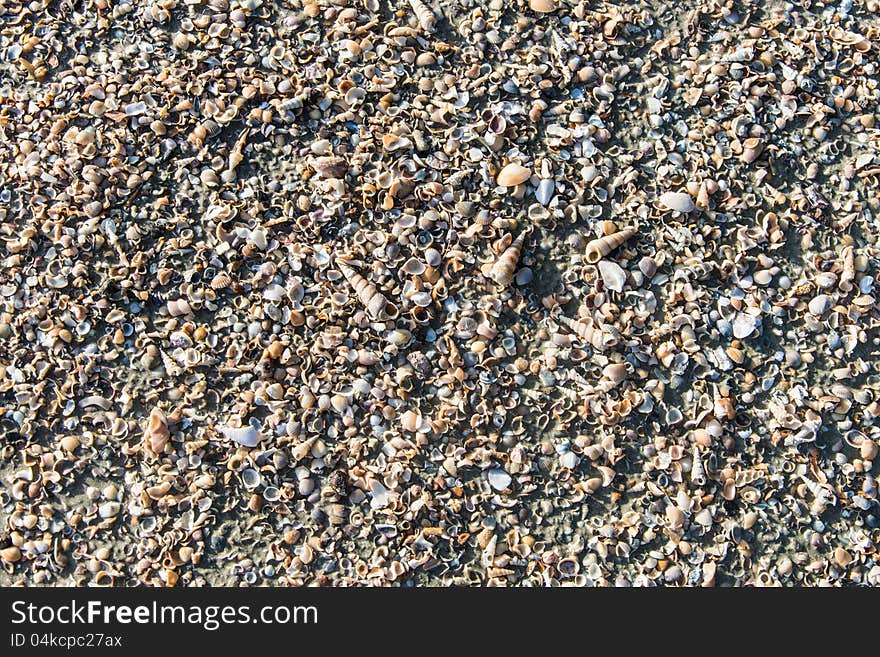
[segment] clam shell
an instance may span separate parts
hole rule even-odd
[[[733,336],[739,339],[744,339],[749,337],[756,332],[760,324],[760,318],[744,312],[738,312],[732,323]]]
[[[606,259],[599,261],[598,265],[605,287],[616,292],[622,292],[626,279],[626,272],[617,264]]]
[[[508,472],[501,468],[492,468],[488,474],[488,480],[491,487],[495,490],[499,492],[503,491],[511,485],[512,481],[512,477]]]
[[[518,185],[528,180],[531,174],[530,170],[517,163],[510,163],[501,169],[497,176],[496,182],[498,186],[509,187]]]
[[[534,11],[538,13],[550,13],[556,10],[558,6],[556,0],[529,0],[529,7]]]
[[[692,198],[688,193],[680,192],[664,192],[659,198],[660,203],[669,210],[685,213],[693,211],[696,207]]]

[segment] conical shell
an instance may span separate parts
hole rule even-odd
[[[488,277],[501,286],[508,286],[511,282],[518,263],[526,233],[521,233],[513,242],[499,257],[489,270]]]
[[[599,351],[603,351],[614,346],[618,343],[619,339],[615,330],[608,327],[598,327],[589,322],[581,320],[575,320],[561,315],[558,319],[560,323],[568,328],[579,338],[584,342],[592,346]]]
[[[432,10],[421,0],[409,0],[409,3],[422,29],[428,33],[432,33],[436,27],[436,17]]]
[[[387,300],[376,287],[367,281],[362,275],[346,264],[339,262],[338,267],[357,294],[359,299],[371,317],[376,320],[384,318],[386,305],[389,305]]]
[[[588,262],[592,264],[596,263],[609,253],[632,237],[637,232],[635,227],[630,227],[614,233],[592,240],[587,244],[586,251],[586,257]]]

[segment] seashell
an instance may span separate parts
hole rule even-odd
[[[555,188],[555,181],[552,179],[543,178],[540,181],[535,191],[535,197],[538,202],[545,206],[548,205],[553,196]]]
[[[590,241],[586,246],[586,258],[589,263],[594,264],[598,263],[601,259],[635,235],[638,230],[634,227],[630,227],[619,231]]]
[[[531,171],[527,168],[517,163],[509,163],[500,170],[496,179],[496,185],[504,187],[512,187],[523,183],[528,180],[531,175]]]
[[[376,509],[384,508],[391,503],[391,498],[385,486],[374,478],[370,483],[370,491],[371,497],[370,504],[371,508]]]
[[[733,336],[739,339],[744,339],[749,337],[755,333],[760,323],[760,318],[748,313],[738,312],[734,318],[732,325]]]
[[[436,27],[437,20],[432,10],[421,0],[409,0],[409,3],[422,29],[423,30],[428,33],[433,33]]]
[[[425,264],[415,257],[411,257],[401,266],[400,271],[402,275],[422,275],[426,270]]]
[[[18,562],[21,558],[21,551],[19,547],[15,546],[11,546],[1,549],[0,550],[0,558],[3,562],[10,563],[14,563]]]
[[[522,232],[498,258],[488,271],[488,277],[500,286],[505,287],[511,284],[520,255],[525,237],[525,232]]]
[[[404,430],[412,433],[418,431],[422,421],[422,417],[417,411],[407,410],[401,416],[401,424]]]
[[[619,293],[623,291],[623,287],[626,281],[626,272],[620,266],[613,262],[604,259],[599,261],[598,265],[605,287],[611,290]]]
[[[351,106],[355,106],[361,102],[366,98],[366,91],[359,87],[352,87],[346,91],[344,95],[344,100],[347,105]]]
[[[388,301],[375,286],[367,281],[362,275],[346,264],[342,262],[337,262],[337,266],[354,290],[370,316],[375,320],[386,319],[390,315],[386,311],[386,307],[390,305]]]
[[[657,262],[650,256],[645,256],[639,260],[638,265],[639,269],[646,278],[649,279],[653,278],[657,270]]]
[[[242,484],[249,490],[252,490],[260,486],[262,479],[259,473],[254,468],[247,468],[241,471]]]
[[[529,7],[534,11],[538,13],[551,13],[557,9],[557,4],[556,0],[529,0]]]
[[[577,467],[580,460],[578,456],[573,451],[568,451],[560,457],[559,461],[561,467],[566,468],[571,470]]]
[[[808,304],[808,308],[810,313],[818,317],[824,315],[832,306],[832,301],[830,296],[825,294],[820,294],[811,299]]]
[[[326,156],[317,158],[314,162],[313,167],[318,174],[322,177],[332,179],[345,177],[348,171],[348,164],[345,159],[337,156]]]
[[[173,317],[189,314],[191,312],[191,308],[188,302],[184,299],[178,299],[167,302],[167,307],[169,314]]]
[[[698,486],[704,486],[706,483],[705,471],[698,445],[695,443],[693,450],[692,463],[690,476],[693,483]]]
[[[568,328],[581,340],[599,351],[604,351],[617,345],[619,341],[616,331],[607,327],[598,327],[589,322],[581,320],[573,320],[564,316],[559,316],[557,319],[560,323]]]
[[[580,572],[580,564],[576,558],[572,557],[566,557],[558,562],[556,567],[561,576],[567,578],[575,577]],[[533,4],[541,0],[532,0],[532,4]]]
[[[731,501],[736,497],[736,488],[734,479],[729,478],[724,481],[722,488],[722,495],[726,500]]]
[[[665,513],[666,517],[666,523],[670,530],[676,532],[682,529],[685,521],[685,517],[682,511],[677,507],[671,504],[666,507]]]
[[[148,452],[155,456],[161,454],[170,440],[170,433],[165,415],[157,408],[152,408],[143,437],[144,445]]]
[[[761,154],[764,148],[763,142],[760,138],[752,137],[745,140],[742,145],[743,149],[740,158],[742,162],[749,164],[755,161]]]
[[[411,147],[412,143],[408,138],[392,134],[387,134],[382,137],[383,148],[387,151],[392,152],[405,149]]]
[[[488,473],[488,479],[489,483],[493,489],[499,492],[506,490],[512,484],[512,476],[502,468],[491,468]]]
[[[602,371],[602,376],[610,381],[615,385],[619,384],[627,377],[627,368],[625,364],[621,363],[613,363],[615,364],[610,364],[604,367]]]
[[[694,210],[696,206],[690,194],[683,192],[664,192],[659,198],[659,202],[667,209],[683,213],[687,213]]]
[[[224,437],[234,442],[246,447],[255,447],[261,438],[260,434],[256,429],[251,426],[247,426],[241,428],[221,427],[220,430]]]

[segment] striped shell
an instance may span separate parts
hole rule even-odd
[[[512,281],[519,259],[525,237],[525,233],[521,233],[503,253],[498,258],[488,271],[488,277],[500,286],[508,286]]]
[[[421,0],[409,0],[409,3],[421,27],[425,32],[430,33],[434,32],[437,20],[432,10]]]
[[[386,307],[390,305],[388,301],[376,287],[367,281],[364,277],[351,267],[339,261],[337,265],[339,269],[355,291],[359,299],[371,317],[376,320],[387,318]]]
[[[565,326],[584,342],[592,346],[600,352],[617,345],[619,341],[619,337],[615,329],[608,327],[599,327],[590,322],[580,320],[576,320],[563,316],[558,316],[559,323]]]
[[[593,240],[588,243],[586,247],[586,257],[588,262],[592,264],[596,263],[609,253],[635,235],[637,231],[635,227],[630,227],[623,230]]]

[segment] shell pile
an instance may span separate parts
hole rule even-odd
[[[4,0],[0,19],[0,584],[138,585],[839,586],[880,584],[877,470],[880,406],[878,306],[880,3],[876,0],[838,2],[501,0],[91,0],[57,3]]]

